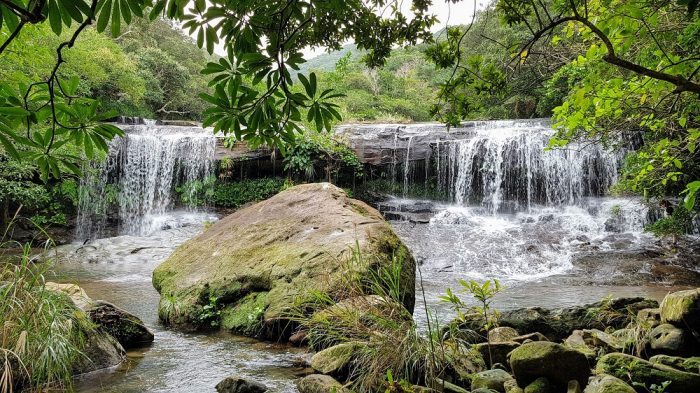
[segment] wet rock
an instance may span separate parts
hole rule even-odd
[[[77,375],[116,366],[126,359],[126,352],[119,342],[101,329],[97,329],[85,331],[86,337],[85,345],[82,351],[83,356],[73,365],[73,373]]]
[[[350,390],[346,388],[339,382],[332,377],[327,375],[317,374],[312,374],[297,381],[296,385],[300,393],[327,393],[331,392],[340,393],[350,393]]]
[[[94,301],[86,312],[91,320],[96,324],[104,329],[111,335],[125,348],[133,348],[145,345],[153,342],[154,338],[153,334],[143,323],[139,318],[107,302],[101,301]]]
[[[664,355],[655,355],[648,360],[652,363],[665,365],[682,371],[686,371],[692,373],[700,374],[700,357],[692,357],[686,358],[674,356]]]
[[[535,341],[549,341],[547,337],[539,332],[534,332],[536,333],[531,333],[514,337],[511,341],[520,343],[522,344],[523,343]]]
[[[541,377],[536,379],[525,387],[524,393],[556,393],[556,388],[546,377]]]
[[[582,393],[636,393],[632,387],[620,379],[606,374],[595,375],[590,381]]]
[[[489,348],[489,343],[480,343],[475,346],[476,349],[487,363],[491,360],[492,364],[498,364],[509,365],[508,358],[508,354],[521,345],[516,342],[502,342],[500,343],[491,343]]]
[[[308,344],[308,331],[306,330],[302,330],[296,332],[289,337],[289,342],[294,345],[299,346],[303,346]]]
[[[514,338],[515,338],[521,335],[514,329],[510,327],[502,326],[504,327],[497,327],[490,330],[488,334],[490,343],[507,342],[512,342]]]
[[[663,323],[669,323],[675,326],[685,328],[691,330],[696,336],[700,336],[700,288],[690,290],[680,291],[668,294],[663,300],[660,307],[661,319]]]
[[[580,385],[578,381],[574,380],[570,380],[567,387],[567,393],[582,393],[582,390]]]
[[[635,314],[641,309],[658,307],[658,302],[638,297],[636,298],[622,298],[603,301],[587,305],[556,309],[546,309],[538,307],[517,309],[503,312],[499,319],[499,325],[511,327],[524,334],[539,332],[551,340],[560,342],[570,335],[573,330],[580,329],[596,329],[603,330],[607,328],[621,329],[633,320],[630,312]],[[483,323],[481,318],[476,316],[460,322],[458,328],[479,331]]]
[[[577,380],[581,385],[585,385],[590,374],[587,358],[582,353],[559,344],[548,342],[530,342],[517,348],[510,353],[510,365],[514,375],[520,386],[526,386],[539,377],[546,377],[555,385],[566,386],[570,380]]]
[[[311,363],[311,367],[319,373],[338,376],[347,374],[350,368],[350,365],[359,350],[364,347],[364,344],[356,342],[350,342],[336,345],[325,349],[312,356]]]
[[[661,317],[660,308],[651,308],[645,309],[640,310],[637,314],[637,323],[642,323],[647,325],[653,328],[657,326],[661,323]]]
[[[508,381],[514,378],[506,371],[498,369],[493,369],[480,372],[474,375],[472,380],[471,387],[472,391],[481,388],[491,389],[503,393],[506,391],[504,385]]]
[[[652,384],[660,385],[666,381],[670,381],[671,383],[665,392],[672,393],[685,393],[697,391],[698,386],[700,386],[700,374],[689,373],[661,364],[656,364],[630,355],[619,353],[613,353],[602,356],[597,364],[595,369],[597,374],[608,374],[620,378],[630,378],[635,381],[649,386]]]
[[[288,315],[313,291],[340,297],[347,295],[337,290],[348,276],[347,262],[351,257],[351,249],[358,244],[364,260],[372,262],[364,266],[352,266],[354,274],[367,277],[377,268],[389,266],[396,255],[402,263],[400,299],[407,310],[412,311],[415,299],[415,263],[411,254],[379,212],[362,202],[349,198],[342,189],[327,183],[315,183],[292,187],[267,200],[237,211],[212,225],[207,231],[183,244],[153,272],[153,285],[161,294],[160,314],[164,322],[186,329],[203,329],[213,325],[250,336],[287,340],[294,330]],[[178,305],[179,313],[165,313],[174,301]],[[208,312],[213,303],[219,314]]]
[[[264,385],[255,381],[251,381],[238,377],[233,376],[231,377],[227,377],[216,385],[216,391],[219,393],[263,393],[268,391],[268,388]]]
[[[656,353],[672,355],[683,355],[690,352],[691,342],[685,331],[667,323],[658,326],[653,329],[650,334],[650,348]]]

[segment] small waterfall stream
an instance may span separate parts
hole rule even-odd
[[[82,239],[95,238],[103,236],[109,213],[108,204],[117,205],[119,234],[144,235],[169,224],[166,214],[174,207],[174,189],[189,182],[201,180],[213,175],[213,159],[216,147],[216,138],[211,130],[199,127],[163,126],[148,122],[147,124],[121,125],[126,135],[122,138],[116,138],[110,143],[108,157],[100,163],[92,163],[82,184],[79,206],[77,238]]]

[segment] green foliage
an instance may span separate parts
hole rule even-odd
[[[210,176],[202,180],[189,181],[182,185],[175,188],[175,190],[179,197],[181,203],[194,207],[203,206],[211,202],[215,193],[216,176]]]
[[[71,388],[73,379],[73,365],[85,358],[82,351],[86,338],[84,332],[93,328],[87,318],[80,316],[72,302],[66,295],[46,289],[45,278],[48,265],[37,266],[33,263],[32,250],[29,245],[23,245],[21,254],[9,254],[5,251],[0,252],[0,326],[4,326],[0,333],[0,358],[4,365],[0,373],[0,391],[4,392],[23,389],[42,391],[48,388],[60,390]],[[0,242],[0,250],[10,245],[5,242]]]
[[[301,177],[307,181],[315,180],[317,167],[323,168],[326,180],[331,182],[343,172],[350,173],[352,177],[361,177],[363,172],[363,166],[355,153],[346,143],[327,133],[306,133],[296,140],[294,145],[285,152],[284,161],[284,169],[297,178]]]
[[[220,317],[221,311],[218,303],[218,298],[214,296],[210,296],[207,303],[201,307],[201,309],[197,317],[199,323],[213,327],[218,327],[220,323]]]
[[[682,205],[675,207],[675,208],[670,216],[662,218],[659,220],[645,227],[645,231],[652,233],[657,236],[661,237],[666,236],[678,236],[687,234],[692,232],[693,226],[693,215]]]
[[[280,178],[266,178],[268,179],[244,180],[233,183],[217,184],[211,197],[211,201],[213,205],[220,207],[238,208],[248,203],[268,199],[281,191],[285,184],[285,180]]]

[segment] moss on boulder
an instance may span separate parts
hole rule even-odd
[[[526,343],[510,352],[510,366],[520,386],[526,386],[540,377],[545,377],[554,384],[565,388],[570,380],[577,380],[581,385],[585,385],[590,374],[590,370],[586,356],[580,352],[556,343],[542,341]]]
[[[663,300],[660,306],[661,319],[662,323],[668,323],[681,328],[687,328],[697,334],[700,333],[700,288],[695,289],[680,291],[668,294]]]
[[[621,353],[613,353],[601,357],[596,366],[596,373],[600,374],[605,373],[621,379],[631,378],[633,381],[650,386],[653,384],[660,385],[666,381],[671,382],[665,391],[669,393],[682,393],[695,392],[700,386],[700,374],[684,372],[662,364],[655,364],[633,356]]]
[[[403,305],[412,312],[415,300],[415,261],[408,250],[379,212],[362,202],[349,198],[342,189],[327,183],[317,183],[292,187],[267,200],[240,210],[217,222],[200,235],[183,244],[153,272],[153,285],[161,294],[160,314],[165,323],[191,330],[205,328],[218,318],[218,325],[247,335],[274,339],[287,338],[291,332],[290,313],[312,292],[322,293],[338,299],[343,297],[343,281],[350,277],[367,277],[380,268],[389,267],[395,259],[402,263],[400,293]],[[360,248],[362,263],[351,263],[354,247]]]

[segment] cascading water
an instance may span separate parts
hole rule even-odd
[[[108,210],[107,203],[117,205],[119,234],[144,235],[162,227],[165,214],[174,206],[173,194],[175,187],[191,182],[203,180],[213,175],[213,160],[216,147],[216,138],[211,130],[199,127],[163,126],[148,122],[147,124],[122,126],[126,136],[111,141],[107,159],[100,163],[92,163],[93,168],[83,181],[80,194],[77,237],[81,239],[101,237],[107,221]]]
[[[517,211],[524,207],[529,209],[533,204],[546,205],[572,205],[589,196],[602,196],[616,180],[620,155],[607,151],[595,143],[585,146],[572,144],[565,149],[546,149],[553,132],[545,121],[498,121],[479,123],[475,129],[475,135],[467,139],[436,143],[438,166],[439,185],[450,200],[459,204],[480,204],[494,213],[505,208],[511,211]]]

